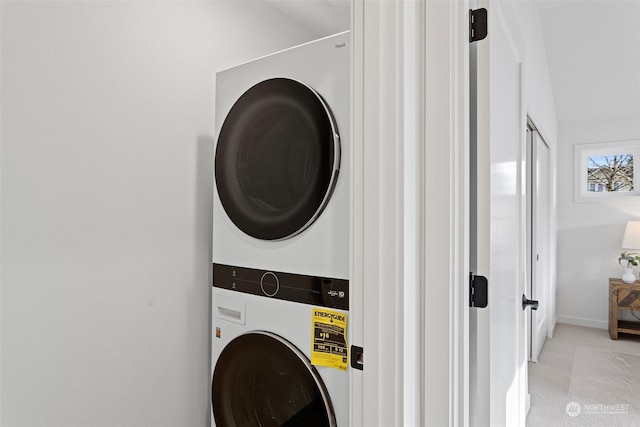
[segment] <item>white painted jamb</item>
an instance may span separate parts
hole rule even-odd
[[[351,405],[352,409],[351,425],[383,426],[468,425],[467,319],[468,223],[467,201],[468,139],[468,64],[467,36],[468,2],[359,1],[353,4],[352,30],[354,53],[352,123],[353,159],[352,277],[353,289],[352,340],[364,346],[364,371],[352,373]]]

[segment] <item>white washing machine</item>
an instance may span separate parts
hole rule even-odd
[[[318,323],[318,316],[334,315],[341,316],[348,321],[348,311],[337,307],[347,307],[348,303],[341,298],[331,296],[348,290],[348,281],[339,279],[332,280],[258,270],[216,266],[214,273],[220,286],[236,284],[245,289],[258,288],[261,296],[214,286],[213,292],[212,399],[213,426],[220,427],[345,427],[349,425],[349,390],[348,351],[345,326]],[[318,352],[323,355],[342,358],[329,366],[312,365],[311,361]],[[285,295],[286,299],[271,299],[263,294],[276,292]]]
[[[350,34],[345,32],[264,57],[219,73],[216,77],[216,142],[213,237],[212,350],[212,425],[218,427],[295,427],[348,427],[349,352],[347,341],[349,298],[349,152]]]

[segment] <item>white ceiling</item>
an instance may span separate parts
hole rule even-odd
[[[640,118],[640,1],[631,0],[565,1],[541,2],[541,15],[547,56],[559,123],[627,118]]]
[[[536,0],[540,10],[547,56],[559,123],[627,118],[640,118],[640,0]],[[309,30],[318,38],[348,29],[350,24],[350,0],[263,0],[268,4]]]

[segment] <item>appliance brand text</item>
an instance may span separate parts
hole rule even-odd
[[[331,321],[336,320],[342,322],[346,322],[346,319],[344,315],[341,315],[330,313],[315,311],[313,316],[320,317],[326,317],[331,319]]]

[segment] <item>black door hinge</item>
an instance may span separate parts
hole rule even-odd
[[[474,10],[470,10],[469,17],[469,42],[475,42],[483,39],[487,37],[488,31],[488,16],[487,9],[483,8]]]
[[[350,353],[351,353],[351,367],[356,369],[363,370],[363,348],[361,347],[356,346],[352,345]]]
[[[487,307],[488,303],[488,279],[483,276],[477,276],[470,272],[469,283],[469,307],[483,308]]]

